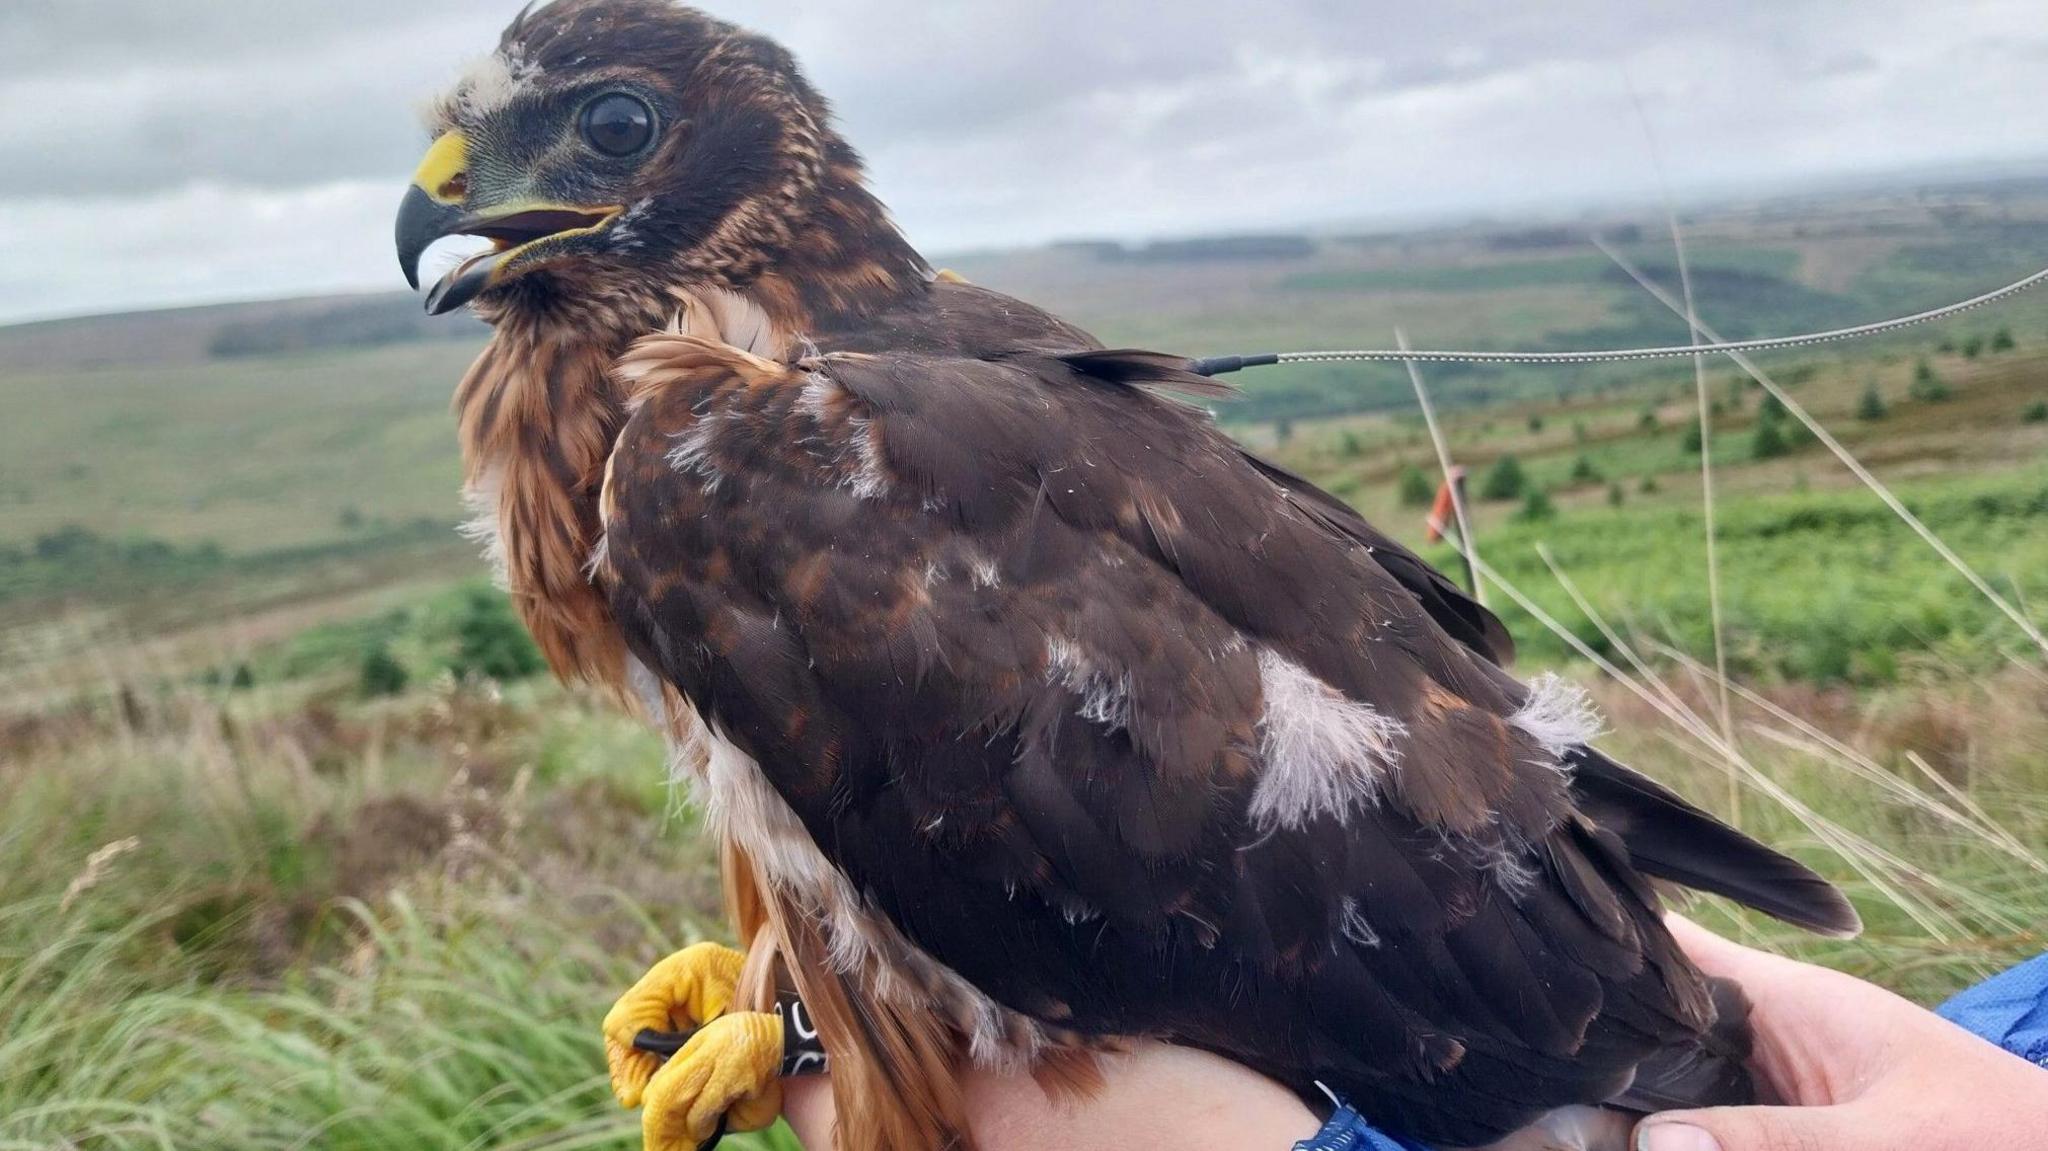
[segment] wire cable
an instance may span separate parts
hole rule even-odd
[[[1288,364],[1359,362],[1394,362],[1544,365],[1650,361],[1682,358],[1703,354],[1745,353],[1807,347],[1870,337],[1935,322],[2006,300],[2048,282],[2048,267],[2013,283],[1970,299],[1928,311],[1872,323],[1814,333],[1737,341],[1628,349],[1572,351],[1496,351],[1375,349],[1307,351],[1210,357],[1193,361],[1193,371],[1211,377],[1251,367]]]

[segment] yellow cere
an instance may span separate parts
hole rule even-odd
[[[459,181],[466,175],[467,159],[467,141],[461,132],[450,131],[437,138],[426,153],[414,175],[414,183],[437,202],[445,204],[459,203],[462,199]]]

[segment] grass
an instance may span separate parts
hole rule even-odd
[[[459,471],[448,426],[447,400],[475,348],[428,343],[188,365],[116,367],[0,373],[9,418],[0,432],[0,542],[22,544],[77,524],[112,539],[144,537],[187,546],[210,542],[232,556],[359,539],[420,521],[454,522]]]
[[[595,1026],[612,997],[661,954],[718,930],[711,864],[688,819],[668,816],[660,749],[651,735],[544,685],[432,682],[394,701],[359,702],[320,685],[318,676],[239,692],[183,685],[111,705],[18,719],[7,730],[0,819],[0,1148],[638,1148],[638,1121],[609,1100]],[[793,1146],[779,1137],[738,1140],[737,1147]]]
[[[2027,646],[2023,636],[1866,494],[1834,492],[1757,495],[1723,504],[1720,525],[1731,666],[1745,679],[1882,684],[1896,682],[1914,666],[1941,668],[1956,676],[1982,675]],[[1561,519],[1536,524],[1505,519],[1484,534],[1484,557],[1603,650],[1608,645],[1579,617],[1537,553],[1542,544],[1593,599],[1684,651],[1711,651],[1700,512],[1651,500],[1614,510],[1581,500]],[[2028,603],[2048,601],[2048,471],[2036,470],[2006,476],[1922,482],[1907,488],[1908,503],[1966,557]],[[1560,660],[1569,650],[1524,612],[1510,605],[1504,615],[1530,657],[1542,663]],[[1445,548],[1431,557],[1449,571],[1456,558]]]
[[[2048,948],[2048,759],[2048,682],[2037,672],[2014,672],[1967,685],[1937,680],[1861,695],[1788,684],[1738,697],[1736,751],[1745,765],[1739,805],[1728,803],[1728,758],[1642,700],[1610,684],[1600,694],[1615,733],[1604,745],[1756,835],[1807,860],[1843,887],[1865,918],[1865,934],[1849,942],[1820,940],[1716,900],[1694,899],[1691,912],[1714,927],[1758,945],[1846,970],[1928,1004]],[[1692,664],[1693,674],[1664,675],[1664,683],[1691,715],[1690,727],[1712,731],[1712,690],[1704,668]]]
[[[1761,393],[1717,367],[1712,378],[1724,596],[1734,669],[1743,677],[1884,685],[1930,663],[1958,676],[1980,674],[2026,646],[2026,639],[1786,416],[1768,416]],[[1444,420],[1454,459],[1470,468],[1482,554],[1603,650],[1607,643],[1585,625],[1536,552],[1541,543],[1603,608],[1684,651],[1712,651],[1697,454],[1687,443],[1694,416],[1690,385],[1647,382],[1623,393],[1456,411]],[[1920,357],[1883,351],[1772,365],[1795,397],[1901,494],[1911,508],[2010,599],[2036,604],[2048,599],[2048,427],[2023,420],[2025,405],[2048,394],[2048,359],[2037,348],[1970,360],[1954,354],[1931,357],[1953,393],[1939,403],[1913,400],[1907,391]],[[1279,455],[1418,547],[1421,513],[1399,499],[1400,477],[1412,467],[1436,474],[1435,456],[1417,420],[1380,418],[1299,424]],[[1485,500],[1485,480],[1506,459],[1515,459],[1530,489],[1547,493],[1559,515],[1534,523],[1519,514],[1524,499]],[[1511,604],[1505,616],[1532,659],[1549,662],[1569,657],[1570,647]],[[1862,396],[1873,381],[1894,398],[1881,421],[1859,419]],[[1758,457],[1758,428],[1769,421],[1781,431],[1780,450]],[[1457,567],[1453,552],[1424,548],[1441,568]]]
[[[10,912],[55,927],[0,990],[0,1017],[8,1026],[11,1070],[0,1080],[0,1146],[302,1147],[637,1147],[637,1124],[611,1107],[589,1056],[589,992],[601,979],[624,975],[616,959],[535,914],[511,920],[504,911],[441,907],[429,912],[395,896],[379,910],[354,909],[364,941],[346,965],[307,969],[291,987],[236,991],[191,983],[168,971],[149,978],[128,958],[172,926],[148,915],[113,929],[73,925],[47,900],[15,905]]]
[[[213,362],[14,369],[0,363],[0,514],[0,677],[55,649],[81,650],[317,599],[364,593],[407,580],[473,571],[473,551],[447,529],[459,519],[459,467],[446,413],[449,393],[475,349],[464,345],[424,343]]]

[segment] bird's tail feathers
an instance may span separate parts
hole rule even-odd
[[[1572,755],[1574,791],[1581,810],[1599,826],[1621,838],[1635,866],[1646,874],[1691,888],[1722,895],[1781,920],[1824,935],[1846,938],[1861,932],[1860,917],[1838,889],[1807,866],[1761,844],[1691,804],[1668,789],[1589,748],[1578,748]]]

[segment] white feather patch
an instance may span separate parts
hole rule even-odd
[[[1511,840],[1492,849],[1480,852],[1480,863],[1505,893],[1518,900],[1535,888],[1537,875],[1529,847]]]
[[[1376,804],[1382,775],[1397,766],[1405,726],[1368,705],[1352,699],[1277,652],[1262,648],[1258,657],[1265,705],[1258,725],[1263,772],[1247,812],[1258,829],[1298,828],[1314,817],[1329,815],[1343,823],[1354,808]]]
[[[864,500],[880,499],[888,489],[888,478],[882,462],[879,429],[866,418],[852,418],[847,422],[854,456],[848,476],[840,485],[850,490],[856,498]]]
[[[1552,765],[1561,764],[1569,750],[1592,743],[1603,733],[1604,725],[1584,688],[1553,673],[1543,673],[1528,683],[1529,693],[1523,706],[1509,718],[1509,722],[1535,740],[1552,760]]]
[[[827,417],[830,402],[841,392],[838,385],[828,376],[821,372],[811,372],[799,394],[797,408],[815,420],[822,421]]]
[[[710,457],[718,435],[721,412],[713,411],[703,415],[686,431],[674,437],[675,445],[665,457],[670,466],[679,473],[694,474],[703,479],[702,492],[707,495],[715,493],[723,482],[724,475],[711,461]]]
[[[1361,947],[1375,948],[1381,945],[1381,938],[1365,917],[1354,899],[1345,896],[1340,903],[1339,931],[1344,938]]]
[[[1054,893],[1049,895],[1050,900],[1059,910],[1065,922],[1072,927],[1102,919],[1102,913],[1091,905],[1080,899],[1061,893]]]
[[[717,341],[769,360],[782,360],[799,340],[778,326],[765,309],[752,297],[717,287],[696,287],[674,293],[679,309],[679,329],[693,335]]]
[[[652,198],[642,198],[629,205],[613,224],[610,230],[610,242],[616,248],[622,250],[636,250],[644,246],[639,229],[652,205]]]
[[[625,683],[647,718],[661,730],[666,731],[671,727],[666,699],[661,682],[643,662],[629,652],[625,656]]]
[[[880,499],[889,490],[889,478],[883,461],[879,429],[868,416],[849,415],[845,421],[846,446],[841,450],[836,466],[841,474],[836,486],[851,492],[858,500]],[[812,369],[797,399],[797,408],[821,424],[827,421],[832,403],[844,396],[843,388],[822,370]]]
[[[527,61],[515,49],[510,56],[503,52],[494,52],[474,60],[459,78],[444,104],[455,109],[464,122],[477,122],[509,106],[540,73],[539,67]]]
[[[1049,682],[1063,687],[1079,696],[1081,701],[1078,714],[1082,719],[1099,724],[1113,731],[1127,729],[1132,719],[1131,682],[1128,672],[1113,675],[1099,666],[1073,641],[1059,637],[1048,639],[1046,677]]]
[[[462,501],[468,516],[456,529],[465,538],[481,547],[483,556],[492,569],[494,581],[500,589],[509,589],[509,561],[502,529],[503,468],[497,464],[487,467],[465,486],[462,493]]]

